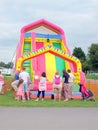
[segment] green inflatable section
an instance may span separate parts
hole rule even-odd
[[[74,84],[72,90],[74,92],[79,92],[79,90],[80,86],[78,84]]]
[[[26,67],[26,71],[29,73],[31,78],[32,78],[31,69],[31,60],[26,60],[23,64],[24,67]],[[31,52],[31,42],[27,41],[24,42],[23,53],[25,54],[27,52]]]
[[[65,61],[61,58],[57,56],[55,56],[56,66],[56,70],[59,71],[61,76],[62,76],[62,70],[66,68],[65,63]],[[61,44],[57,43],[53,43],[53,47],[55,47],[61,49]]]

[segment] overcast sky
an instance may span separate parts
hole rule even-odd
[[[64,30],[68,47],[71,51],[76,47],[81,47],[84,52],[87,53],[88,51],[88,46],[89,48],[92,43],[98,43],[98,0],[67,0],[69,1],[63,0],[0,0],[0,62],[2,61],[7,63],[8,62],[12,61],[13,57],[15,53],[18,42],[19,41],[20,31],[22,27],[30,23],[34,22],[43,18],[54,24],[58,25],[60,27]]]

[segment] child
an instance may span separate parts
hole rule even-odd
[[[19,101],[21,98],[22,96],[22,102],[25,102],[24,91],[23,87],[24,89],[23,84],[24,80],[22,79],[20,79],[18,84],[17,87],[18,87],[17,94],[17,100]]]
[[[54,100],[55,102],[57,98],[57,96],[60,102],[61,96],[61,88],[62,78],[61,78],[59,73],[58,70],[55,74],[55,75],[53,79],[54,93]]]
[[[34,101],[38,101],[41,93],[42,91],[42,102],[44,100],[46,87],[46,73],[44,72],[43,71],[39,80],[39,86],[38,90],[37,99]]]
[[[80,87],[79,91],[81,92],[83,101],[87,101],[85,100],[88,99],[91,101],[95,101],[94,96],[93,98],[93,93],[89,90],[86,89],[85,85],[81,84],[80,83]]]
[[[2,93],[3,86],[4,84],[3,75],[1,74],[1,70],[0,72],[0,93]]]

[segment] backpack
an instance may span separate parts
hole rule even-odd
[[[60,84],[60,76],[58,77],[55,76],[55,84]]]

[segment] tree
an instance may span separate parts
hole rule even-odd
[[[87,72],[91,70],[91,65],[88,60],[87,58],[85,62],[83,62],[83,70],[87,75]]]
[[[79,47],[75,47],[73,51],[73,55],[78,58],[81,62],[83,68],[82,68],[84,72],[88,72],[86,71],[90,70],[90,65],[89,67],[88,60],[87,61],[86,56],[83,50]]]
[[[75,47],[73,51],[73,55],[76,57],[83,63],[86,59],[85,53],[83,51],[80,47]]]
[[[5,68],[13,68],[13,63],[11,62],[7,62],[9,63],[5,64]]]
[[[6,65],[4,62],[0,62],[0,67],[11,68],[13,68],[13,63],[12,62],[8,62]]]
[[[94,42],[89,48],[88,53],[88,57],[93,71],[94,69],[96,71],[97,70],[98,72],[98,44],[94,44]]]
[[[4,67],[5,65],[5,63],[1,61],[0,63],[0,67]]]

